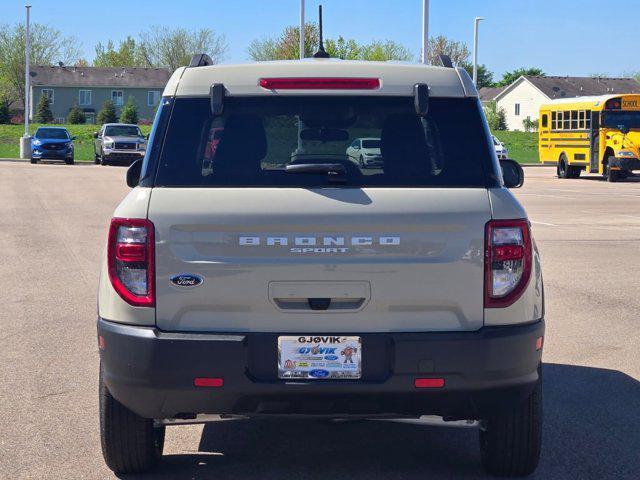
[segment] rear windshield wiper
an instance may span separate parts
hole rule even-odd
[[[346,169],[343,164],[333,163],[323,163],[319,164],[290,164],[285,167],[285,171],[288,173],[311,174],[327,174],[330,182],[334,181],[337,182],[346,182]]]

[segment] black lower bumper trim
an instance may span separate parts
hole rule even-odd
[[[511,405],[527,396],[538,379],[537,369],[541,359],[541,351],[536,349],[536,339],[544,334],[544,321],[520,326],[486,327],[474,332],[428,333],[392,333],[362,334],[363,370],[361,380],[284,381],[277,378],[277,334],[257,333],[238,335],[163,332],[154,328],[130,326],[98,319],[98,333],[105,342],[101,354],[105,382],[114,397],[140,415],[149,418],[188,417],[197,414],[254,414],[365,415],[440,415],[452,418],[483,418],[488,412]],[[445,379],[445,387],[437,389],[415,389],[414,379],[434,377]],[[195,377],[224,378],[224,385],[219,388],[200,388],[192,385]]]

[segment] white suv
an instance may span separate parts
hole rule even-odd
[[[469,420],[478,424],[483,464],[490,473],[525,476],[536,468],[541,444],[542,406],[541,360],[544,329],[543,285],[539,258],[525,211],[507,188],[523,184],[523,170],[512,161],[498,162],[476,90],[465,70],[421,65],[324,59],[211,66],[205,56],[197,56],[191,66],[176,70],[165,89],[144,160],[131,165],[126,180],[134,188],[113,213],[100,279],[98,309],[98,340],[100,352],[100,414],[103,451],[107,465],[118,473],[148,471],[161,459],[166,424],[206,422],[219,417],[297,414],[313,416],[417,418],[426,414],[444,421]],[[348,158],[345,152],[355,139],[379,139],[381,162],[364,170]]]

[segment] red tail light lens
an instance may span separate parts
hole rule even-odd
[[[531,271],[532,253],[530,227],[527,219],[520,219],[516,220],[496,220],[487,222],[485,236],[485,308],[499,308],[506,307],[514,303],[522,294],[528,283]]]
[[[263,88],[271,90],[279,89],[280,90],[346,90],[374,90],[380,88],[380,78],[351,78],[347,77],[343,78],[329,77],[303,78],[294,78],[260,78],[259,85]]]
[[[110,225],[108,243],[108,270],[111,283],[113,287],[123,300],[134,306],[151,307],[155,306],[154,285],[154,225],[147,219],[137,219],[113,218]]]

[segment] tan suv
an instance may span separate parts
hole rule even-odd
[[[544,331],[543,287],[540,262],[525,211],[507,188],[523,184],[522,169],[509,159],[499,164],[476,91],[465,70],[421,65],[324,59],[213,66],[200,55],[188,67],[177,69],[166,87],[152,131],[146,158],[130,167],[126,179],[133,190],[115,210],[109,231],[99,288],[100,414],[104,460],[118,473],[147,471],[161,459],[166,424],[207,422],[220,417],[296,414],[311,416],[413,418],[436,415],[443,422],[467,419],[478,426],[483,465],[493,474],[525,475],[535,470],[540,452],[542,416],[541,356]],[[346,150],[358,138],[380,138],[380,163],[362,168],[347,157]]]

